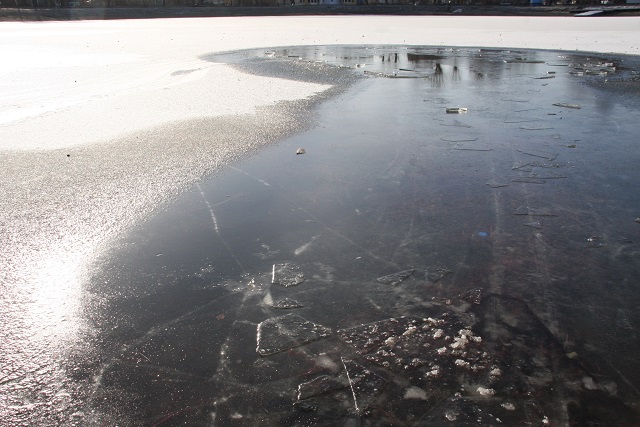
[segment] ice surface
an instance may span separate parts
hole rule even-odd
[[[311,322],[297,315],[290,314],[282,316],[271,318],[264,321],[259,324],[257,330],[257,352],[262,356],[266,356],[287,350],[329,336],[331,332],[330,328]]]
[[[416,271],[413,269],[408,269],[410,270],[405,270],[395,273],[377,278],[376,280],[381,283],[393,285],[397,285],[410,277]]]

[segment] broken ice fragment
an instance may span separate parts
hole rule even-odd
[[[383,378],[367,369],[363,366],[349,359],[341,358],[346,371],[350,387],[353,395],[356,412],[360,414],[368,407],[376,396],[380,393],[387,382]]]
[[[303,383],[298,386],[298,401],[325,394],[348,387],[349,387],[349,382],[347,378],[341,377],[331,377],[326,375],[322,375],[308,382]]]
[[[545,184],[545,180],[541,179],[525,177],[519,177],[511,179],[511,182],[529,183],[536,184]]]
[[[303,148],[298,148],[296,152],[296,156],[297,155],[305,154],[306,152],[307,151]]]
[[[544,210],[530,207],[527,205],[523,205],[516,209],[516,210],[513,215],[519,215],[540,216],[556,216]]]
[[[533,221],[533,222],[524,223],[523,225],[534,228],[539,229],[543,228],[542,227],[541,223],[537,221]]]
[[[411,276],[415,271],[414,269],[410,269],[377,278],[376,280],[381,283],[393,285],[397,285]]]
[[[492,188],[508,187],[508,184],[495,181],[490,181],[486,184]]]
[[[447,275],[453,272],[445,268],[437,267],[427,267],[425,271],[425,276],[428,281],[432,283],[436,283]]]
[[[550,179],[558,179],[567,178],[565,177],[567,176],[550,172],[549,172],[542,175],[534,173],[533,173],[529,175],[529,178],[534,178],[547,180]]]
[[[581,109],[581,106],[577,104],[563,103],[554,103],[553,105],[555,106],[567,108],[577,109]]]
[[[303,305],[297,301],[289,298],[285,298],[272,305],[274,308],[281,309],[290,309],[303,307]]]
[[[305,281],[304,276],[300,271],[300,267],[295,264],[291,263],[284,263],[282,264],[273,264],[272,281],[273,284],[279,284],[285,287],[295,286]]]
[[[556,159],[558,155],[557,153],[554,153],[537,150],[528,150],[530,149],[525,150],[517,149],[517,151],[523,154],[530,155],[530,156],[542,158],[547,160],[552,161]]]
[[[520,129],[525,130],[537,131],[538,130],[546,130],[553,129],[553,127],[541,125],[532,125],[528,126],[521,126]]]
[[[267,319],[259,324],[257,330],[257,352],[262,356],[270,355],[296,347],[328,336],[332,333],[329,328],[316,324],[296,315],[288,314],[288,315]]]

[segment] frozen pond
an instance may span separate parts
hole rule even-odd
[[[200,183],[116,244],[102,259],[83,294],[87,320],[98,330],[92,355],[69,360],[79,371],[93,373],[89,407],[76,415],[81,422],[98,425],[348,425],[481,425],[636,424],[640,422],[639,311],[640,172],[637,134],[640,111],[638,58],[547,51],[337,46],[247,51],[206,58],[212,61],[230,62],[246,72],[323,83],[340,78],[350,81],[346,91],[308,110],[311,127]]]

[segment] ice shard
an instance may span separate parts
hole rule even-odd
[[[386,284],[396,285],[402,282],[411,276],[415,271],[414,269],[410,269],[388,275],[380,277],[376,279],[378,282]]]

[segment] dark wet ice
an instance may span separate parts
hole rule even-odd
[[[88,424],[257,426],[348,425],[640,425],[639,283],[640,152],[637,140],[640,105],[637,59],[551,52],[403,47],[315,47],[246,52],[225,57],[247,72],[320,81],[341,74],[358,77],[326,101],[294,104],[308,115],[307,129],[203,182],[128,235],[107,255],[87,290],[88,318],[100,331],[97,360],[86,369],[95,372],[94,392],[84,419]]]

